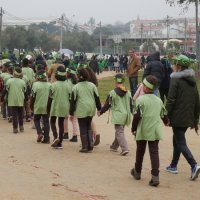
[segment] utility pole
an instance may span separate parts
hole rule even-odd
[[[185,43],[184,47],[184,51],[187,52],[187,20],[185,16],[185,39],[184,43]]]
[[[59,24],[61,25],[60,28],[60,49],[64,48],[63,47],[62,44],[63,46],[63,26],[64,16],[63,13],[60,19],[61,23]]]
[[[167,48],[168,50],[168,46],[169,34],[169,25],[170,27],[169,22],[169,16],[167,15],[166,23],[167,25]]]
[[[2,21],[3,13],[3,9],[1,6],[0,11],[0,53],[2,50]]]
[[[144,26],[145,25],[141,24],[141,46],[143,43],[143,34]]]
[[[100,32],[100,55],[101,57],[103,53],[102,50],[102,29],[100,28],[102,28],[101,24],[101,20],[99,24]]]
[[[196,10],[196,56],[198,67],[198,71],[200,68],[200,62],[199,64],[200,56],[200,52],[199,43],[200,43],[199,40],[200,42],[199,37],[199,27],[198,14],[198,10],[199,0],[196,0],[195,4]]]

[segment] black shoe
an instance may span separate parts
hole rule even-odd
[[[14,134],[18,133],[18,129],[16,128],[14,128],[13,131],[13,133],[16,133]]]
[[[50,137],[45,137],[44,135],[43,141],[42,139],[41,143],[48,144],[50,143]]]
[[[44,135],[43,134],[39,134],[37,138],[37,142],[39,143],[43,141]]]
[[[97,134],[94,142],[94,146],[95,146],[99,145],[100,141],[100,136],[101,135]]]
[[[60,143],[56,144],[58,145],[53,148],[57,149],[63,149],[62,143],[58,142]]]
[[[55,147],[53,148],[57,147],[57,146],[60,142],[61,141],[57,138],[56,140],[55,138],[51,145],[51,147]]]
[[[75,136],[73,136],[70,140],[70,142],[78,142],[77,135]]]
[[[31,122],[31,117],[27,117],[29,118],[26,118],[26,122]]]
[[[50,140],[48,139],[43,139],[41,143],[46,144],[50,144]]]
[[[78,151],[81,153],[88,153],[88,149],[83,148]]]
[[[12,123],[12,117],[9,117],[8,120],[9,123]]]
[[[136,180],[140,180],[141,178],[141,173],[135,172],[137,171],[133,168],[132,170],[131,168],[131,174]]]
[[[69,138],[68,133],[64,133],[63,136],[63,140],[68,140]]]
[[[159,176],[153,176],[152,174],[152,178],[149,182],[149,185],[152,186],[157,187],[158,186],[160,182],[159,181]]]

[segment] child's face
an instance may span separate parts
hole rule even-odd
[[[175,72],[179,72],[181,69],[182,68],[178,65],[173,65],[173,71]]]
[[[147,86],[143,84],[143,92],[145,93],[149,93],[153,91],[147,87]]]

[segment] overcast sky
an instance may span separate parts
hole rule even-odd
[[[185,14],[180,10],[182,10],[179,6],[173,7],[167,6],[165,0],[0,0],[0,5],[8,13],[21,18],[46,18],[51,16],[55,17],[59,17],[61,14],[65,13],[68,18],[72,19],[77,22],[82,23],[87,22],[90,17],[94,17],[98,23],[100,21],[105,24],[109,23],[113,23],[117,21],[126,22],[137,18],[138,15],[142,19],[161,19],[166,18],[166,15],[176,18],[177,17],[195,17],[195,12],[194,5],[190,6],[189,10]],[[4,16],[6,19],[6,14]]]

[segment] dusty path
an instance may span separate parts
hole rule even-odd
[[[54,150],[48,145],[36,143],[36,132],[31,127],[31,123],[25,123],[25,133],[13,134],[11,125],[4,120],[0,120],[0,149],[1,153],[0,160],[0,200],[131,200],[135,199],[140,200],[187,200],[200,199],[200,179],[193,182],[189,180],[190,174],[190,167],[181,156],[179,167],[179,174],[175,175],[169,174],[163,170],[168,165],[171,158],[172,136],[170,128],[165,128],[165,136],[164,140],[160,142],[160,161],[161,163],[160,172],[161,185],[157,188],[153,188],[147,185],[150,178],[150,164],[148,152],[146,153],[141,181],[135,181],[130,175],[129,170],[133,167],[135,154],[135,142],[133,137],[130,133],[130,129],[126,127],[126,135],[130,149],[130,153],[125,157],[121,157],[119,153],[110,152],[109,147],[114,137],[114,130],[112,125],[107,123],[108,113],[99,118],[95,118],[98,132],[101,134],[101,144],[95,148],[94,153],[82,154],[78,152],[80,144],[80,138],[78,143],[73,144],[67,141],[63,143],[64,150]],[[188,139],[188,143],[191,148],[196,159],[200,162],[200,155],[199,151],[200,139],[192,130],[187,133]]]

